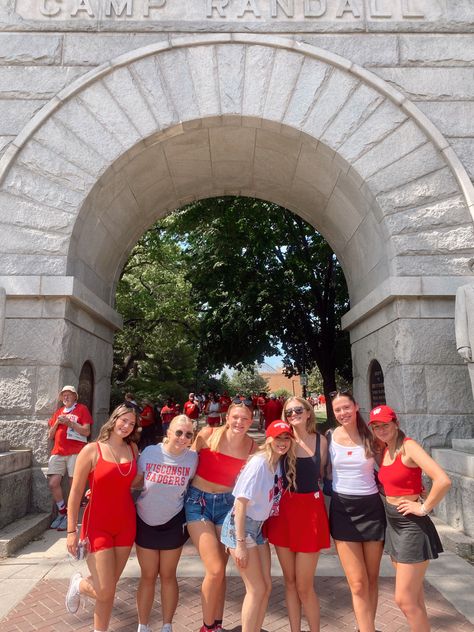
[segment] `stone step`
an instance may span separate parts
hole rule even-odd
[[[26,515],[30,509],[31,490],[32,482],[32,468],[28,468],[19,470],[0,476],[0,529]]]
[[[0,452],[0,476],[31,467],[32,461],[32,454],[31,450],[13,450],[9,451],[4,451]]]
[[[432,457],[442,468],[449,472],[474,479],[474,453],[462,452],[456,450],[443,448],[432,448]]]
[[[474,454],[474,439],[452,439],[452,447],[454,451],[460,452],[464,452]]]
[[[465,559],[472,561],[474,561],[474,538],[471,537],[455,529],[438,518],[433,515],[432,520],[435,525],[443,545],[444,549],[452,552]]]
[[[43,513],[39,514],[29,514],[7,526],[0,530],[0,558],[4,558],[13,555],[19,549],[28,544],[31,540],[40,535],[49,527],[51,519],[51,513]]]
[[[2,440],[4,439],[0,440],[0,453],[7,452],[8,452],[10,448],[10,444],[8,440]]]

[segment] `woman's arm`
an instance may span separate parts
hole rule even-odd
[[[246,536],[245,530],[246,512],[246,508],[249,500],[241,497],[236,499],[234,506],[234,515],[236,538],[235,560],[236,564],[242,568],[246,568],[248,561],[248,552],[245,540]]]
[[[197,435],[191,447],[192,450],[199,453],[199,452],[203,447],[207,447],[207,441],[210,437],[212,435],[213,429],[209,427],[204,427],[206,428],[201,429]]]
[[[432,486],[428,495],[422,504],[415,501],[403,500],[398,504],[398,509],[404,516],[410,513],[421,516],[425,515],[438,505],[448,491],[451,486],[451,481],[446,473],[427,453],[416,441],[411,440],[404,443],[405,453],[409,460],[422,469],[422,471],[430,477],[432,481]]]
[[[320,465],[320,480],[325,476],[326,467],[328,463],[328,443],[326,438],[324,435],[320,435],[320,454],[321,458]]]
[[[79,537],[77,529],[78,519],[80,504],[85,488],[88,476],[95,466],[97,451],[96,443],[92,443],[84,447],[79,454],[76,461],[72,483],[68,501],[67,514],[68,518],[67,527],[67,548],[70,553],[75,556]]]

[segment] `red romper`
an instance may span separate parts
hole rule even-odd
[[[130,488],[137,472],[137,464],[131,448],[132,461],[118,464],[114,462],[107,461],[103,458],[100,444],[97,442],[98,456],[95,468],[89,475],[89,486],[91,490],[90,500],[84,513],[81,531],[81,538],[88,537],[91,552],[122,546],[131,547],[135,541],[136,525],[136,512]]]

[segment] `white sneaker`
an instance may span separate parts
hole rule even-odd
[[[173,632],[172,629],[172,624],[168,623],[166,624],[164,624],[161,630],[161,632]]]
[[[65,603],[67,611],[72,614],[76,613],[79,609],[81,596],[79,590],[79,585],[82,577],[81,573],[77,572],[72,576],[70,580],[68,589],[65,600]]]
[[[137,632],[152,632],[150,626],[146,624],[138,624]]]

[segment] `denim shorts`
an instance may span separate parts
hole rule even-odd
[[[268,540],[263,536],[262,531],[263,521],[258,521],[246,516],[245,523],[245,542],[248,549],[256,546],[265,544]],[[221,541],[227,549],[228,548],[235,549],[237,544],[236,539],[235,518],[232,512],[229,512],[224,521],[221,533]]]
[[[230,492],[224,493],[210,493],[204,492],[190,485],[186,495],[184,505],[186,516],[186,523],[197,521],[208,521],[218,526],[222,525],[227,514],[233,508],[234,498]]]

